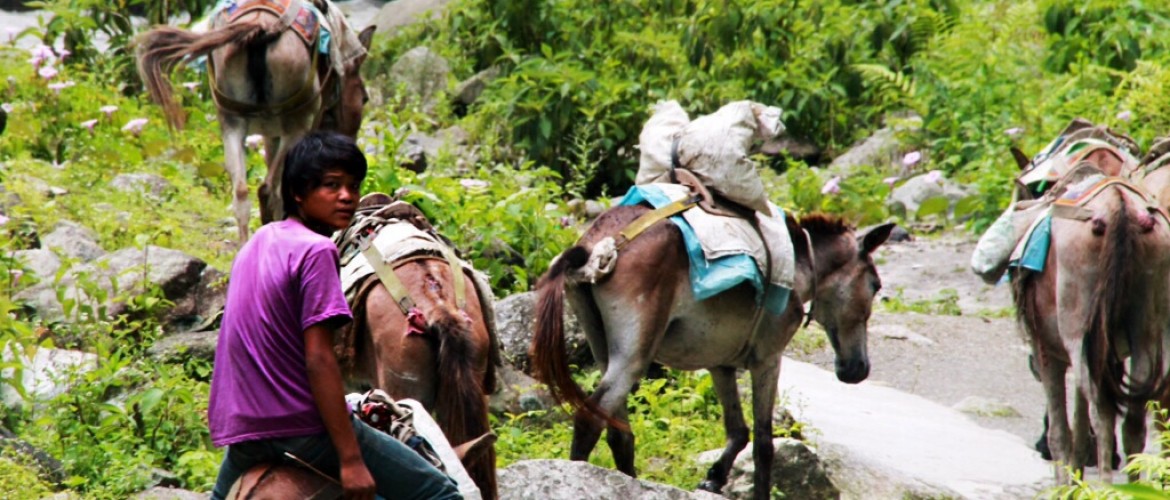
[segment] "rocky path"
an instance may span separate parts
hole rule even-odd
[[[983,427],[1007,431],[1032,444],[1041,433],[1044,408],[1042,387],[1032,376],[1028,367],[1028,350],[1017,330],[1007,285],[987,286],[966,268],[976,238],[962,232],[882,246],[875,258],[883,284],[870,326],[869,353],[872,365],[869,381],[923,397],[942,405],[962,410]],[[833,356],[829,349],[797,357],[831,371]],[[899,305],[929,312],[891,312]],[[952,309],[956,304],[962,315],[940,314],[939,310]]]

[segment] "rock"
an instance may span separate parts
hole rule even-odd
[[[109,184],[111,188],[123,192],[133,193],[137,192],[144,193],[154,199],[160,199],[165,192],[172,187],[171,183],[159,175],[146,173],[122,173],[111,180]]]
[[[500,70],[497,66],[492,66],[459,83],[456,87],[453,94],[456,102],[465,106],[469,106],[476,101],[490,82],[500,75]]]
[[[133,500],[205,500],[207,497],[207,493],[197,493],[192,491],[176,488],[159,486],[155,486],[132,497]]]
[[[886,204],[891,212],[908,217],[912,217],[916,215],[922,203],[929,199],[943,197],[948,200],[948,214],[954,210],[956,202],[971,195],[967,189],[948,179],[943,178],[936,182],[931,179],[929,174],[923,174],[911,178],[893,190]]]
[[[1031,498],[1048,486],[1052,476],[1052,466],[1044,461],[1019,437],[1003,431],[982,428],[960,412],[916,396],[868,382],[852,385],[839,383],[834,374],[808,364],[785,357],[780,378],[781,401],[806,428],[816,430],[809,433],[834,485],[840,490],[842,499],[901,498]]]
[[[522,460],[498,471],[500,498],[513,499],[629,499],[648,500],[703,499],[715,500],[723,497],[706,492],[689,492],[670,486],[638,480],[615,470],[607,469],[579,461],[553,460]]]
[[[48,190],[49,197],[60,197],[65,195],[70,192],[66,189],[54,186],[50,186]]]
[[[23,303],[32,309],[41,320],[47,323],[59,322],[65,320],[65,314],[56,292],[51,283],[43,282],[14,294],[13,299]],[[65,291],[67,297],[78,298],[79,292],[74,289]]]
[[[433,110],[439,96],[447,90],[447,80],[450,73],[449,66],[446,60],[426,47],[416,47],[401,55],[390,68],[387,77],[391,88],[399,88],[400,84],[406,85],[404,91],[412,98],[417,100],[421,103],[423,111],[428,113]]]
[[[534,379],[506,363],[497,370],[498,383],[497,391],[491,396],[489,405],[492,412],[496,414],[509,413],[514,415],[536,410],[547,410],[557,406],[545,387]]]
[[[449,152],[459,160],[469,163],[474,163],[476,158],[473,150],[465,146],[468,140],[468,133],[458,126],[454,126],[439,131],[434,136],[416,132],[409,135],[399,151],[403,167],[421,173],[445,151]]]
[[[31,353],[18,344],[11,343],[0,347],[0,359],[5,361],[16,360],[23,368],[19,381],[30,401],[47,401],[67,391],[69,386],[61,383],[69,374],[91,372],[97,365],[97,355],[71,350],[40,347]],[[14,388],[6,384],[0,387],[0,401],[6,408],[20,405],[24,400]],[[0,370],[0,379],[13,380],[13,369]]]
[[[0,426],[0,454],[7,456],[15,455],[19,457],[28,457],[35,466],[40,479],[59,487],[66,477],[66,472],[62,463],[54,457],[43,451],[20,439],[14,434]]]
[[[381,36],[393,36],[401,28],[416,23],[429,12],[432,19],[438,19],[444,7],[451,0],[395,0],[384,5],[374,19],[374,23],[377,27],[375,34]]]
[[[135,248],[124,248],[102,259],[110,275],[116,277],[119,290],[141,289],[146,283],[160,287],[167,299],[176,300],[188,293],[200,280],[206,263],[199,259],[179,251],[156,246],[149,245],[143,249]]]
[[[215,327],[226,301],[227,280],[225,275],[216,269],[206,265],[200,274],[198,283],[184,291],[180,296],[171,299],[174,303],[172,309],[168,312],[164,321],[168,331],[185,331],[210,329]]]
[[[180,486],[182,482],[178,475],[166,470],[158,468],[152,468],[150,473],[151,475],[151,483],[153,483],[155,488],[176,488]]]
[[[495,303],[497,329],[504,358],[515,367],[527,374],[531,375],[531,367],[528,352],[533,334],[536,292],[525,292],[507,297]],[[593,358],[583,331],[571,309],[566,306],[565,332],[569,363],[583,366],[593,365]]]
[[[998,400],[990,399],[977,396],[968,396],[952,407],[960,412],[989,417],[1021,417],[1020,413],[1008,404]]]
[[[422,139],[419,134],[411,134],[403,145],[399,148],[399,156],[401,157],[400,166],[408,170],[418,173],[426,171],[428,165],[427,160],[426,150],[422,143]]]
[[[847,151],[833,160],[827,168],[831,176],[836,175],[847,176],[861,168],[900,172],[904,170],[901,160],[907,146],[903,142],[902,137],[917,134],[922,128],[922,118],[912,113],[904,116],[889,115],[886,119],[886,127],[877,130],[869,137],[855,144]]]
[[[794,159],[801,160],[811,163],[816,163],[820,157],[822,152],[815,144],[787,136],[782,136],[766,141],[760,148],[760,152],[765,155],[773,157],[783,155]]]
[[[147,350],[147,354],[156,360],[166,362],[183,362],[193,359],[200,359],[213,363],[219,332],[219,330],[214,331],[185,332],[167,335],[159,339]]]
[[[588,219],[595,219],[603,213],[606,209],[605,205],[598,201],[594,200],[587,200],[585,204],[585,214]]]
[[[840,493],[830,480],[825,469],[814,451],[799,440],[787,438],[778,438],[773,440],[776,451],[771,474],[773,488],[782,491],[785,498],[817,500],[834,500],[840,497]],[[750,444],[737,455],[727,484],[723,490],[724,497],[734,499],[752,499],[754,490],[753,477],[755,467]],[[707,465],[715,463],[723,451],[719,449],[705,452],[698,458],[699,463]]]
[[[53,231],[41,238],[41,246],[55,251],[64,256],[84,262],[89,262],[106,254],[105,250],[97,243],[97,235],[91,229],[70,221],[63,220],[58,222]]]
[[[30,250],[17,250],[12,255],[31,271],[42,282],[48,282],[53,280],[57,272],[61,266],[60,260],[55,253],[46,249],[34,249]]]

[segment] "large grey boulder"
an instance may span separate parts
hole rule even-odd
[[[627,499],[650,500],[719,499],[723,497],[706,492],[689,492],[670,486],[635,479],[615,470],[603,468],[582,461],[548,460],[521,460],[498,471],[500,498],[523,500],[570,499]]]
[[[456,102],[465,106],[473,104],[479,97],[490,82],[500,75],[500,70],[497,66],[492,66],[459,83],[456,87],[453,93]]]
[[[437,18],[441,15],[443,8],[452,0],[395,0],[384,5],[374,19],[374,23],[377,27],[375,35],[393,36],[401,28],[419,22],[425,16],[429,14],[432,18]]]
[[[876,131],[869,137],[856,143],[847,151],[833,160],[827,168],[830,173],[830,177],[834,175],[847,176],[862,168],[868,169],[874,168],[880,171],[899,172],[905,167],[900,163],[907,146],[903,138],[911,136],[919,132],[922,126],[922,118],[912,114],[904,117],[892,116],[886,118],[886,126]]]
[[[531,365],[528,352],[533,336],[536,292],[525,292],[507,297],[495,303],[497,330],[505,360],[523,372],[531,375]],[[566,307],[565,328],[566,344],[569,362],[581,366],[593,365],[593,358],[583,331],[570,307]]]
[[[783,493],[785,498],[816,500],[837,500],[840,496],[840,491],[832,484],[824,467],[814,451],[801,441],[788,438],[778,438],[773,440],[776,452],[774,458],[771,475],[773,489],[777,489]],[[726,498],[737,499],[752,499],[754,491],[753,476],[755,469],[755,463],[752,456],[752,448],[750,444],[737,455],[727,484],[722,493]],[[722,449],[708,451],[699,456],[698,462],[707,465],[714,464],[722,453]]]
[[[403,84],[408,95],[422,103],[422,109],[426,112],[433,110],[437,101],[447,90],[450,71],[447,61],[441,56],[426,47],[416,47],[401,55],[391,67],[387,75],[389,84],[396,89]]]
[[[27,250],[17,250],[12,255],[25,266],[37,277],[39,281],[51,281],[61,266],[61,262],[58,256],[52,251],[45,249],[31,249]]]
[[[97,243],[97,235],[91,230],[79,224],[69,221],[63,220],[58,222],[52,231],[41,238],[41,247],[52,250],[64,256],[84,262],[89,262],[106,254],[105,250]]]
[[[439,131],[433,135],[416,132],[409,134],[399,151],[403,167],[421,173],[430,165],[445,151],[453,155],[458,163],[469,164],[474,164],[476,158],[473,149],[467,146],[469,134],[459,126],[453,126]]]
[[[537,410],[547,410],[555,407],[556,403],[543,385],[534,379],[515,368],[508,363],[504,363],[497,371],[497,391],[491,395],[489,405],[491,411],[496,414],[510,413],[514,415]]]
[[[900,214],[906,217],[912,217],[917,214],[923,203],[933,198],[945,198],[948,204],[947,213],[953,212],[958,202],[963,199],[972,195],[968,189],[948,179],[930,174],[922,174],[911,178],[893,190],[887,202],[887,206],[892,213]]]
[[[843,499],[966,498],[976,499],[1031,498],[1050,484],[1053,470],[1022,438],[1003,431],[984,428],[959,412],[920,397],[869,382],[853,385],[841,384],[834,374],[807,363],[784,357],[779,381],[783,405],[800,421]]]
[[[215,354],[219,331],[215,331],[184,332],[167,335],[159,339],[147,350],[147,354],[158,361],[169,362],[185,362],[192,359],[202,360],[213,363]]]
[[[109,182],[110,187],[118,191],[126,193],[142,193],[154,199],[160,199],[165,192],[172,187],[171,183],[166,179],[156,174],[142,173],[121,173],[114,178]]]
[[[17,380],[11,367],[0,371],[0,379],[8,380],[20,384],[29,401],[47,401],[67,391],[69,387],[66,383],[69,376],[91,371],[97,367],[97,358],[95,354],[71,350],[40,347],[33,350],[28,350],[15,343],[0,346],[0,360],[18,363],[22,368],[21,377]],[[13,407],[21,405],[25,400],[10,384],[2,384],[0,388],[0,402],[5,407]]]

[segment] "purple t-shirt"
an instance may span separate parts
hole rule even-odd
[[[287,219],[261,227],[239,252],[233,263],[212,377],[208,414],[212,441],[218,447],[251,440],[302,436],[326,432],[308,382],[305,354],[304,331],[315,324],[332,319],[341,324],[352,317],[340,285],[338,252],[331,240],[312,231],[295,219]]]

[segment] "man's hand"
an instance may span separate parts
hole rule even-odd
[[[341,464],[340,473],[340,477],[344,495],[347,500],[373,500],[375,496],[375,483],[368,469],[360,458],[346,461]]]

